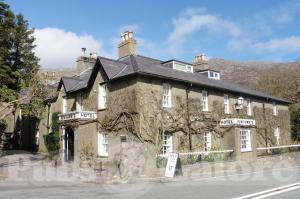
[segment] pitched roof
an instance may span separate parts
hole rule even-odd
[[[115,81],[121,78],[128,77],[129,75],[136,74],[155,77],[177,81],[192,84],[224,91],[236,93],[272,100],[283,103],[290,103],[289,101],[282,99],[257,91],[235,84],[222,80],[217,80],[211,79],[203,75],[196,73],[189,73],[169,68],[163,65],[163,61],[139,55],[129,55],[119,60],[115,60],[103,57],[99,57],[94,68],[99,64],[104,70],[110,82],[111,81]],[[93,71],[93,67],[78,76],[68,77],[62,77],[62,80],[67,92],[74,92],[82,89],[88,87],[88,83]]]

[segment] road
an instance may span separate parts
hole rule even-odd
[[[135,183],[108,185],[88,183],[62,182],[42,182],[38,181],[20,182],[0,182],[0,198],[7,199],[39,198],[72,199],[79,198],[83,199],[96,198],[103,198],[107,199],[120,198],[133,199],[137,198],[150,199],[183,199],[206,198],[212,199],[217,198],[266,198],[277,199],[279,198],[298,199],[300,194],[300,168],[295,166],[290,168],[271,170],[265,170],[257,172],[237,173],[224,176],[195,178],[191,179],[184,179],[178,178],[173,181],[165,181],[146,183]],[[255,195],[255,193],[271,189],[290,184],[294,184],[290,191],[282,190],[276,190],[279,194],[274,191],[259,195]],[[254,195],[250,197],[242,197],[250,194]]]

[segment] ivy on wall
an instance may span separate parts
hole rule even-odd
[[[58,112],[56,112],[52,114],[52,123],[51,128],[52,126],[52,132],[48,134],[44,135],[44,141],[47,149],[50,156],[50,158],[58,154],[59,153],[60,145],[59,127],[59,122],[58,124],[59,117],[57,116],[61,113]]]

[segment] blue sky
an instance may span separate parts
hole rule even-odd
[[[128,29],[134,31],[134,35],[138,42],[139,54],[165,60],[174,58],[186,61],[192,61],[197,53],[204,53],[210,58],[219,58],[244,61],[253,60],[276,61],[291,61],[300,59],[300,0],[284,1],[267,1],[255,0],[247,1],[187,0],[181,1],[153,0],[149,1],[135,0],[130,1],[70,0],[50,0],[46,1],[30,0],[7,0],[13,11],[24,14],[31,27],[35,27],[36,46],[36,53],[41,59],[41,66],[46,67],[70,67],[75,65],[76,56],[80,55],[80,47],[86,47],[88,52],[95,52],[99,55],[117,58],[117,45],[120,40],[120,36],[123,31]]]

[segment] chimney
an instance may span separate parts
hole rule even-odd
[[[120,44],[118,45],[119,59],[120,59],[126,56],[130,55],[134,54],[133,55],[137,54],[137,42],[133,37],[133,32],[131,31],[126,31],[122,34],[121,39],[122,39]]]
[[[78,57],[76,61],[78,63],[76,64],[77,74],[83,73],[82,72],[89,68],[94,66],[95,63],[97,58],[97,54],[95,53],[90,53],[90,56],[88,57],[85,52],[86,52],[86,48],[82,48],[81,51],[82,49],[82,55]]]
[[[206,57],[205,54],[201,53],[201,54],[195,56],[194,69],[194,71],[198,72],[196,71],[206,70],[210,69],[210,66],[209,65]]]

